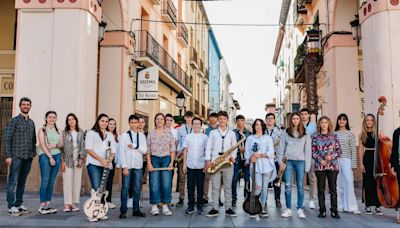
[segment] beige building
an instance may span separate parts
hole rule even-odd
[[[44,113],[49,110],[55,110],[58,114],[58,126],[63,127],[66,115],[71,112],[77,114],[81,127],[87,129],[93,126],[96,116],[100,113],[105,113],[116,120],[119,133],[123,133],[128,128],[127,119],[130,114],[136,113],[146,118],[150,129],[154,127],[153,119],[155,114],[159,112],[179,115],[176,99],[178,93],[183,92],[186,98],[185,110],[191,110],[199,117],[206,119],[208,107],[208,19],[202,2],[178,0],[113,0],[105,1],[75,0],[2,0],[0,4],[0,94],[0,129],[4,127],[10,117],[18,113],[17,101],[24,96],[30,97],[34,103],[30,114],[38,129],[44,122]],[[137,92],[138,77],[153,80],[153,76],[158,79],[157,91]],[[34,159],[28,183],[27,190],[36,190],[39,186],[39,173],[38,162]],[[5,166],[0,166],[0,183],[5,184],[7,170]],[[57,181],[56,191],[61,191],[61,177]],[[0,150],[0,162],[4,164],[4,152]],[[83,185],[88,186],[87,174]],[[193,22],[186,26],[185,21]],[[114,182],[118,183],[119,177]]]

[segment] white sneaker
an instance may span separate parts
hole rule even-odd
[[[361,215],[361,211],[357,210],[350,212],[353,213],[355,215]]]
[[[100,218],[97,219],[102,220],[108,220],[108,216],[104,216]]]
[[[14,206],[12,207],[8,210],[8,214],[12,216],[20,216],[21,214],[21,213],[17,207]]]
[[[315,209],[315,205],[314,201],[310,201],[309,204],[309,209]]]
[[[155,208],[152,208],[150,213],[154,216],[155,216],[159,215],[159,209],[157,207],[153,207]]]
[[[31,213],[29,210],[29,209],[22,205],[21,204],[18,208],[19,212],[22,214],[27,214]]]
[[[172,213],[169,209],[168,207],[163,207],[162,210],[162,214],[168,216],[172,215]]]
[[[87,217],[88,221],[93,222],[98,222],[98,218],[91,218]]]
[[[291,209],[286,209],[281,215],[281,217],[287,218],[292,216],[292,212]]]
[[[341,213],[345,211],[344,210],[343,208],[338,208],[337,211]]]
[[[127,205],[128,208],[132,208],[133,206],[133,198],[128,198]]]
[[[305,213],[304,215],[304,210],[300,208],[299,210],[298,208],[297,214],[298,212],[298,217],[303,219],[306,218]]]
[[[115,209],[116,207],[116,205],[110,202],[108,204],[109,209]]]

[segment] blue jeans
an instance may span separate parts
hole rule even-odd
[[[150,204],[160,204],[158,203],[169,204],[171,201],[171,192],[172,184],[171,186],[172,171],[155,171],[149,173],[149,177],[150,183],[149,185],[150,189]],[[171,156],[159,157],[151,155],[151,163],[154,168],[163,168],[168,167],[171,161]]]
[[[127,209],[128,192],[130,188],[133,188],[133,211],[138,211],[139,209],[139,203],[141,190],[142,182],[142,169],[128,169],[129,173],[128,176],[126,176],[122,175],[122,179],[121,198],[121,205],[120,209],[121,213],[125,214],[127,212],[128,208]]]
[[[40,196],[40,202],[42,203],[51,201],[52,196],[54,187],[54,183],[60,168],[61,160],[61,153],[60,153],[56,155],[52,155],[55,161],[55,165],[51,167],[50,161],[47,155],[43,154],[42,153],[39,157],[39,161],[41,177]]]
[[[285,191],[286,207],[291,210],[291,194],[293,182],[293,173],[294,171],[296,176],[297,194],[297,209],[303,208],[304,194],[304,183],[303,185],[304,180],[305,166],[305,161],[289,160],[287,163],[286,168],[284,173],[285,183]]]
[[[104,168],[103,167],[90,164],[87,167],[88,173],[92,188],[93,189],[96,191],[99,189],[101,181]]]
[[[240,178],[239,176],[239,172],[241,169],[244,174],[245,186],[250,182],[250,170],[249,166],[246,167],[243,162],[238,160],[241,159],[238,157],[235,162],[234,165],[234,172],[232,182],[232,198],[233,200],[237,200],[237,184]],[[247,191],[245,187],[244,189],[244,197],[246,197],[248,192]]]
[[[14,157],[12,159],[12,163],[10,168],[9,173],[7,185],[7,201],[9,210],[12,206],[19,207],[23,202],[23,196],[25,187],[26,179],[30,171],[31,167],[32,159],[22,159]],[[17,184],[16,192],[14,195],[15,184],[16,186]]]

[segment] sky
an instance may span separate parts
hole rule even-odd
[[[266,103],[270,103],[276,95],[276,90],[274,80],[275,68],[272,62],[278,30],[278,26],[264,27],[244,27],[222,26],[212,26],[218,42],[222,54],[225,59],[232,79],[232,83],[230,89],[234,94],[234,99],[238,100],[240,105],[241,109],[238,113],[242,114],[247,118],[260,118],[264,119],[266,113],[264,109]],[[203,1],[210,23],[269,24],[278,24],[281,4],[281,1],[275,0],[227,0],[223,1]]]

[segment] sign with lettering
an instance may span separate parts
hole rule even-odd
[[[0,77],[0,86],[1,84],[0,91],[0,95],[13,95],[14,87],[14,77]]]
[[[158,99],[158,93],[159,75],[159,71],[157,66],[152,67],[146,68],[138,72],[138,77],[136,81],[137,82],[136,91],[136,99],[139,100],[154,100]]]

